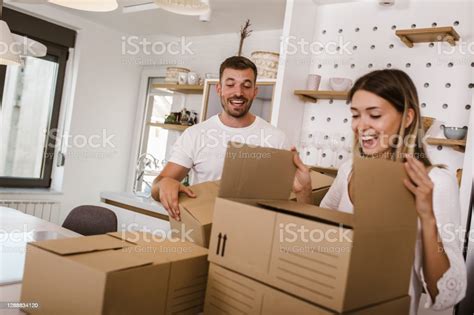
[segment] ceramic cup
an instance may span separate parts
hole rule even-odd
[[[188,84],[193,85],[197,85],[199,82],[199,77],[197,73],[193,72],[189,72],[187,75],[187,80]]]
[[[178,78],[178,84],[183,85],[187,84],[188,78],[188,73],[180,72],[179,71]]]
[[[318,90],[320,85],[321,80],[321,76],[316,74],[309,74],[307,80],[307,90]]]

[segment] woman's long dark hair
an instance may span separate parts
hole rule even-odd
[[[401,141],[397,141],[396,148],[392,148],[390,159],[394,160],[403,160],[403,155],[408,153],[422,162],[426,166],[432,165],[426,154],[422,143],[424,132],[422,128],[421,117],[418,95],[415,85],[409,76],[404,71],[393,69],[385,69],[371,72],[359,78],[355,83],[349,93],[349,100],[351,103],[355,93],[360,90],[368,91],[386,100],[400,113],[402,113],[402,122],[398,134]],[[404,128],[408,108],[413,108],[415,115],[413,122],[406,128]],[[358,141],[354,141],[355,145],[354,151],[363,154]]]

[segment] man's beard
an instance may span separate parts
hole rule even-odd
[[[239,118],[245,116],[249,111],[253,102],[253,100],[249,100],[243,97],[237,98],[238,97],[229,98],[226,103],[224,97],[221,97],[221,105],[225,112],[229,115],[235,118]],[[247,103],[245,108],[241,111],[234,111],[229,108],[230,105],[227,103],[231,101],[229,100],[242,100]]]

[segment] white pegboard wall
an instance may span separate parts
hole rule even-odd
[[[339,49],[324,49],[312,51],[311,62],[308,73],[315,73],[322,76],[320,90],[328,90],[328,78],[333,77],[345,77],[353,80],[374,69],[395,68],[403,70],[413,79],[418,91],[423,116],[433,117],[449,126],[467,126],[472,103],[473,84],[471,75],[474,70],[474,59],[473,26],[472,22],[473,4],[469,1],[410,1],[408,6],[386,8],[382,8],[375,2],[357,2],[318,6],[313,42],[320,42],[324,48],[329,43],[337,43],[333,47],[339,46]],[[315,134],[323,133],[330,136],[345,134],[350,131],[351,116],[349,108],[345,101],[320,100],[315,104],[306,102],[300,143],[313,139]],[[453,26],[460,35],[462,40],[453,48],[446,43],[417,44],[412,48],[406,47],[395,34],[396,29],[422,28],[435,26]],[[432,162],[446,164],[452,170],[462,168],[464,154],[458,152],[449,147],[428,146],[427,150]],[[334,162],[333,152],[328,148],[322,151],[310,146],[303,154],[306,163],[328,166]],[[351,155],[341,150],[343,161]],[[432,136],[442,137],[442,129]]]

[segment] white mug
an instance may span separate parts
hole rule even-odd
[[[307,90],[318,90],[320,85],[321,80],[321,76],[316,74],[309,74],[307,80]]]

